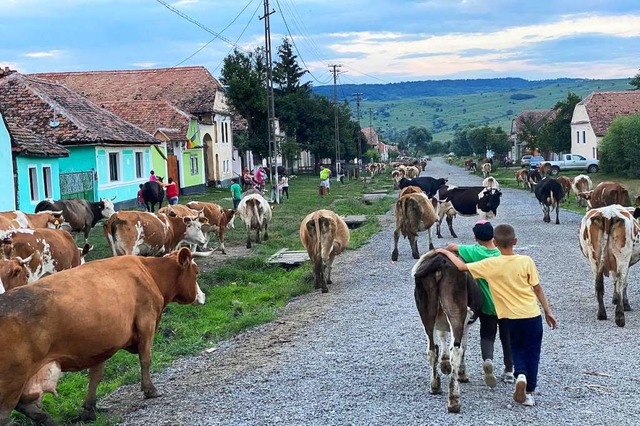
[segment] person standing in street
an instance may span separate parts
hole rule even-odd
[[[242,188],[240,184],[239,183],[239,179],[237,178],[233,178],[232,180],[233,184],[231,185],[230,190],[232,194],[233,205],[233,209],[236,210],[241,200],[242,194]]]
[[[330,182],[329,177],[330,179],[331,172],[329,169],[322,165],[320,167],[320,186],[319,193],[320,191],[320,196],[324,196],[324,195],[329,193],[330,187]]]

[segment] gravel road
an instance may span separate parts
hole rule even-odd
[[[328,294],[313,293],[296,299],[284,309],[278,320],[220,344],[214,352],[177,361],[174,366],[154,376],[156,386],[164,396],[154,400],[144,400],[138,385],[125,387],[99,403],[110,414],[130,425],[164,424],[213,425],[368,425],[376,424],[417,425],[462,424],[466,425],[561,424],[636,424],[640,411],[637,390],[640,380],[637,337],[640,326],[639,311],[627,312],[627,326],[619,329],[612,320],[597,321],[592,274],[578,247],[577,232],[581,215],[561,210],[560,225],[542,223],[542,213],[532,193],[505,188],[495,224],[508,222],[516,228],[519,252],[533,256],[539,268],[542,282],[561,327],[556,331],[545,328],[536,407],[526,408],[512,403],[512,386],[500,383],[493,391],[484,385],[482,379],[478,323],[471,328],[466,359],[471,382],[461,385],[462,413],[449,415],[446,410],[446,395],[430,396],[425,334],[415,307],[410,270],[414,263],[407,240],[401,240],[399,262],[391,263],[392,227],[388,226],[361,249],[347,252],[336,261],[333,283]],[[447,178],[454,185],[480,185],[481,179],[437,160],[429,164],[426,175]],[[435,241],[437,247],[451,242],[472,243],[472,227],[478,217],[457,218],[454,225],[459,238],[454,241],[443,228],[444,239]],[[628,295],[632,308],[640,308],[637,269],[631,269]],[[420,236],[419,247],[424,253],[427,234]],[[501,359],[500,345],[496,343],[496,359]],[[607,300],[611,295],[611,283],[606,284]],[[613,318],[613,307],[608,305],[609,317]]]

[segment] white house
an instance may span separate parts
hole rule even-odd
[[[617,92],[593,92],[575,107],[571,123],[572,153],[580,154],[588,158],[599,159],[598,145],[605,135],[614,119],[618,116],[631,115],[640,111],[640,91],[619,91]]]

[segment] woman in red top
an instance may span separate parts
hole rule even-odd
[[[166,193],[167,198],[170,205],[173,205],[178,204],[178,188],[176,182],[174,182],[173,178],[169,177],[168,179],[168,183],[162,185],[165,187]]]

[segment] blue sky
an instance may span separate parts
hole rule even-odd
[[[633,76],[640,66],[640,0],[431,0],[416,1],[390,0],[269,0],[276,13],[271,16],[274,51],[287,33],[286,22],[304,61],[313,73],[314,84],[329,83],[329,63],[343,64],[342,83],[372,83],[451,78],[480,78],[506,76],[540,79],[561,77],[616,78]],[[23,72],[72,71],[169,67],[185,61],[183,65],[204,65],[218,78],[222,60],[233,47],[220,40],[215,40],[190,59],[185,60],[213,38],[211,34],[172,12],[155,0],[0,0],[0,64]],[[165,0],[171,5],[218,33],[224,29],[223,36],[245,49],[263,45],[262,0]]]

